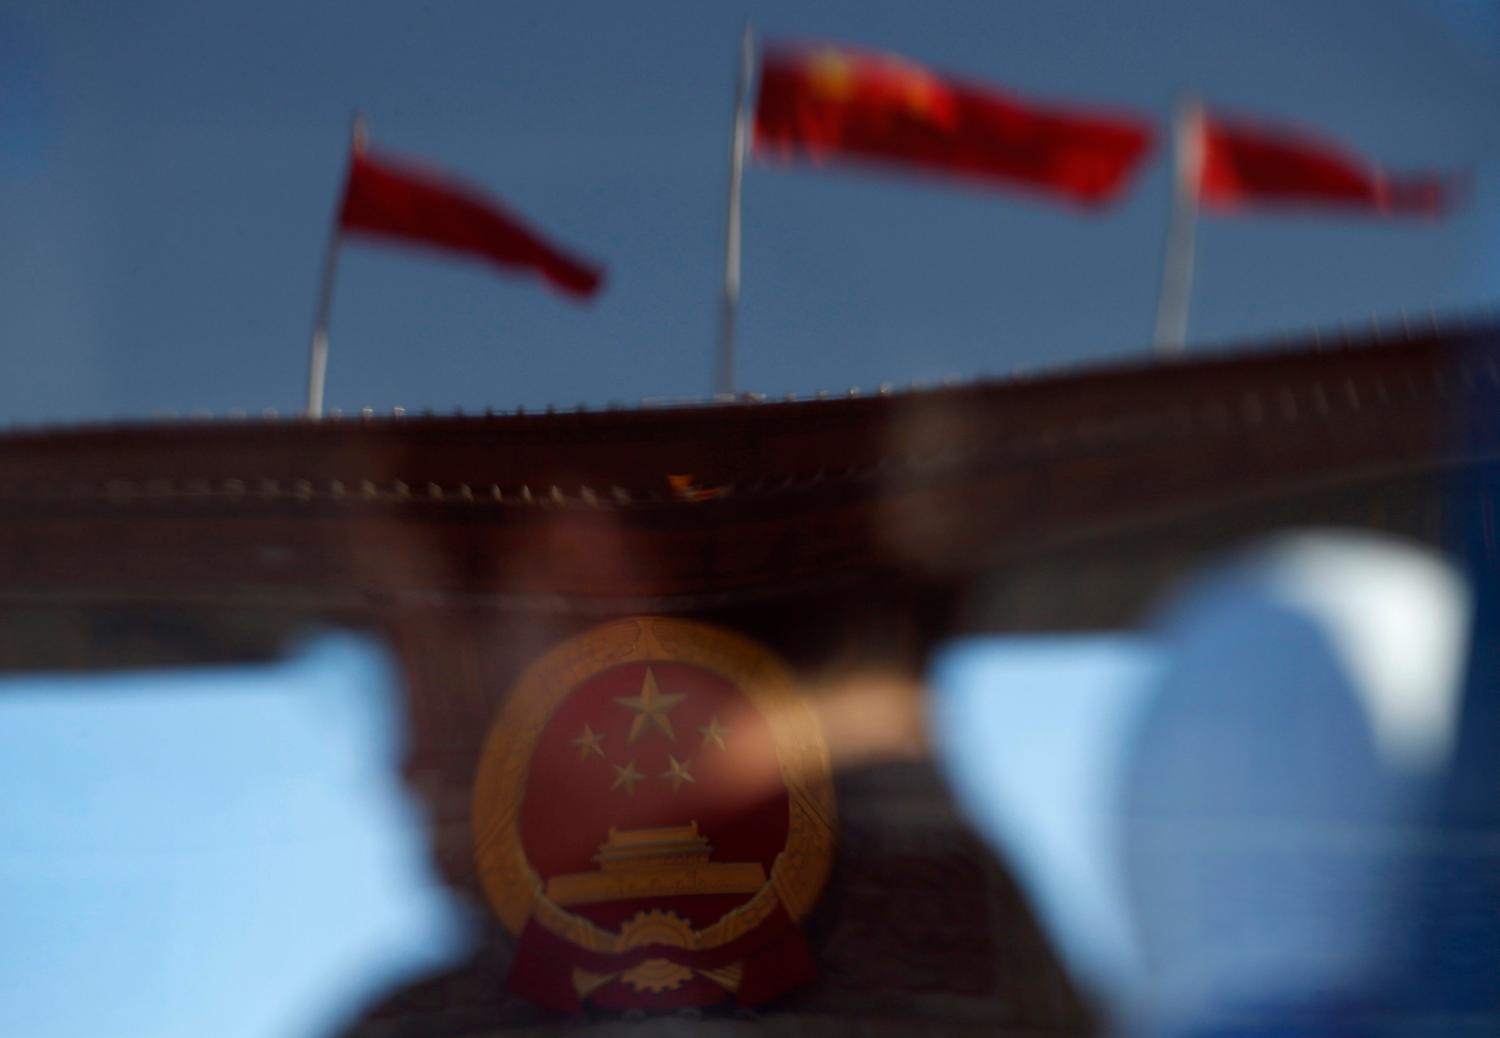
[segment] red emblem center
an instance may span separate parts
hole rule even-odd
[[[526,857],[554,899],[602,927],[615,928],[644,909],[670,909],[697,927],[707,926],[750,898],[763,885],[788,837],[788,794],[779,772],[775,741],[767,721],[724,677],[691,664],[666,659],[622,664],[591,676],[574,688],[548,721],[533,752],[520,811],[520,834]]]

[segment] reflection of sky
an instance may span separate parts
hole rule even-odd
[[[947,772],[978,831],[1002,848],[1066,956],[1092,990],[1116,993],[1135,982],[1137,951],[1117,850],[1118,796],[1133,738],[1164,662],[1160,646],[1146,637],[1079,636],[971,640],[957,643],[942,655],[932,679],[940,694],[934,700],[933,725]]]
[[[428,873],[424,836],[396,776],[398,733],[388,662],[364,641],[328,638],[276,666],[67,677],[11,678],[0,685],[0,980],[5,1033],[38,1037],[101,1034],[179,1038],[315,1035],[402,975],[443,961],[459,941],[455,918]]]
[[[1409,953],[1418,869],[1432,849],[1430,785],[1451,763],[1471,608],[1468,585],[1450,564],[1427,552],[1370,535],[1314,533],[1277,539],[1239,562],[1202,574],[1140,635],[970,638],[941,653],[934,671],[933,729],[940,759],[972,822],[1009,861],[1073,974],[1117,1013],[1201,1023],[1219,1013],[1382,1003],[1381,986],[1393,964]]]

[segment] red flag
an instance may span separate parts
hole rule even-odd
[[[556,288],[576,296],[589,297],[600,287],[602,272],[597,266],[569,255],[547,241],[491,198],[428,173],[373,158],[357,150],[352,159],[339,221],[343,230],[422,244],[486,259],[508,270],[533,270]]]
[[[1022,185],[1085,203],[1102,203],[1117,194],[1152,144],[1149,124],[1129,116],[1039,107],[985,87],[944,78],[899,57],[832,46],[770,49],[763,59],[754,135],[757,154],[787,159],[801,152],[816,161],[838,156],[894,163],[993,185]]]
[[[1197,197],[1203,207],[1231,211],[1258,205],[1312,205],[1337,207],[1386,215],[1439,215],[1452,201],[1452,181],[1432,174],[1393,176],[1344,150],[1340,145],[1304,132],[1270,128],[1252,123],[1231,121],[1204,114],[1200,122],[1201,160]]]

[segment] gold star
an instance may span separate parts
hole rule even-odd
[[[671,740],[675,741],[675,735],[668,715],[671,709],[686,699],[686,693],[672,694],[660,694],[652,671],[648,666],[641,693],[638,697],[616,697],[615,701],[623,707],[636,712],[627,740],[632,745],[645,729],[648,719]]]
[[[706,745],[712,740],[721,750],[726,748],[724,736],[730,733],[732,729],[720,726],[716,713],[711,719],[709,724],[705,726],[700,726],[696,729],[703,735],[702,745]]]
[[[624,766],[614,766],[616,778],[611,788],[616,789],[623,787],[627,795],[633,795],[634,785],[643,779],[644,775],[636,770],[633,759]]]
[[[806,63],[804,73],[812,90],[824,97],[840,101],[848,99],[854,92],[856,73],[852,62],[843,54],[836,50],[828,49],[811,56]]]
[[[593,732],[586,722],[582,735],[570,741],[572,745],[580,747],[580,760],[585,759],[591,754],[604,758],[600,744],[606,735]]]
[[[695,784],[696,780],[688,771],[688,763],[680,762],[673,756],[669,755],[669,769],[660,776],[671,781],[674,793],[678,790],[683,782]]]

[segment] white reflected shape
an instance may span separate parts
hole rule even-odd
[[[1350,533],[1308,533],[1274,541],[1261,557],[1267,583],[1290,604],[1312,615],[1322,624],[1352,681],[1371,724],[1376,745],[1388,765],[1415,771],[1431,770],[1445,763],[1454,744],[1472,609],[1470,590],[1460,573],[1433,554],[1390,539]]]
[[[933,742],[960,803],[980,833],[1003,853],[1072,974],[1111,1012],[1117,1024],[1188,1032],[1224,1013],[1363,992],[1397,960],[1408,928],[1402,897],[1418,851],[1408,837],[1421,818],[1427,781],[1452,749],[1471,620],[1470,592],[1459,574],[1439,557],[1401,543],[1359,534],[1309,533],[1281,539],[1204,577],[1179,595],[1148,636],[981,637],[958,642],[939,656],[932,674]]]
[[[932,673],[932,728],[943,769],[970,821],[1004,856],[1074,977],[1108,1002],[1123,1002],[1140,983],[1138,945],[1122,880],[1118,835],[1117,796],[1128,753],[1161,668],[1161,654],[1152,641],[1141,636],[969,638],[955,643],[938,657]]]
[[[414,973],[446,963],[464,944],[460,921],[430,872],[423,826],[399,779],[400,722],[389,659],[367,640],[334,635],[281,664],[70,676],[11,677],[0,682],[0,968],[6,1032],[36,1038],[105,1034],[146,1038],[310,1038],[326,1034],[375,994]]]

